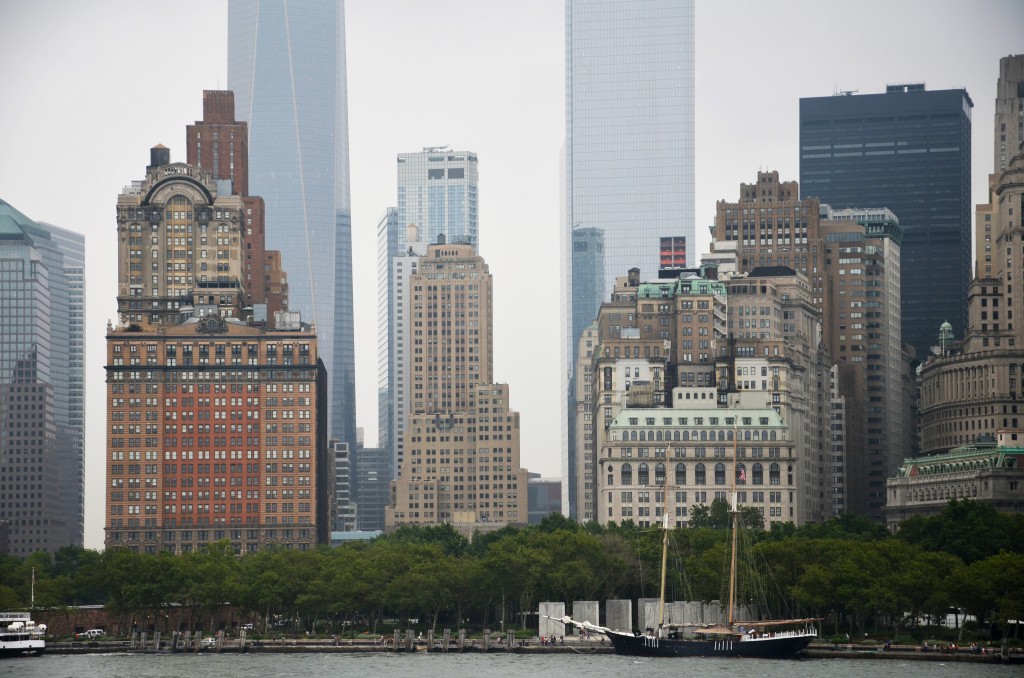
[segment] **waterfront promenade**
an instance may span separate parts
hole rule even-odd
[[[574,637],[558,639],[552,644],[544,644],[536,637],[527,640],[517,639],[511,644],[493,634],[489,640],[479,636],[467,637],[449,636],[446,649],[444,637],[433,639],[413,637],[409,634],[398,634],[377,639],[287,638],[248,640],[238,638],[220,639],[209,646],[192,639],[185,645],[181,637],[174,648],[169,641],[147,638],[144,646],[141,638],[131,641],[48,642],[47,654],[76,655],[111,653],[164,654],[276,653],[281,654],[304,653],[346,654],[375,653],[388,654],[414,652],[423,653],[560,654],[579,655],[614,654],[611,645],[596,639],[582,640]],[[844,644],[813,643],[800,657],[810,659],[837,659],[951,662],[970,664],[1024,664],[1024,653],[1015,648],[1004,658],[997,650],[978,655],[962,647],[954,652],[924,651],[917,645],[895,645],[886,651],[880,646]]]

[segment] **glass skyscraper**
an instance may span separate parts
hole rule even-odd
[[[436,244],[438,235],[444,235],[448,243],[466,243],[478,248],[478,183],[477,158],[476,153],[450,150],[446,147],[425,148],[419,153],[400,153],[397,158],[397,206],[400,231],[400,246],[404,241],[404,229],[412,223],[419,227],[421,240],[427,244]]]
[[[289,309],[301,312],[303,320],[315,323],[320,350],[329,374],[330,436],[356,446],[351,223],[348,152],[344,4],[341,0],[229,0],[228,87],[235,92],[236,116],[249,124],[249,193],[265,198],[267,248],[280,250],[289,285]]]
[[[964,89],[927,91],[923,84],[889,85],[885,93],[804,98],[800,99],[800,197],[815,197],[834,208],[885,207],[894,212],[904,230],[901,252],[901,310],[903,342],[913,345],[919,357],[927,356],[942,323],[949,321],[958,335],[965,333],[968,283],[971,272],[971,99]],[[871,339],[871,298],[866,298],[866,331]]]
[[[692,0],[566,0],[566,127],[564,173],[562,335],[564,413],[563,420],[563,478],[574,478],[576,443],[572,420],[575,414],[574,377],[577,343],[584,328],[595,319],[601,302],[611,294],[616,276],[625,276],[630,268],[639,268],[643,279],[653,279],[658,274],[661,238],[682,238],[687,251],[695,251],[694,204],[694,4]],[[568,482],[563,485],[563,507],[576,516],[575,498]],[[601,287],[595,290],[593,267],[601,264]]]
[[[0,519],[10,522],[9,544],[0,545],[0,550],[24,557],[38,550],[53,552],[64,546],[84,544],[84,236],[61,228],[33,221],[0,199],[0,490]]]

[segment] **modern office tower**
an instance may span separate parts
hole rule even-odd
[[[287,310],[287,287],[281,274],[279,252],[265,251],[265,204],[262,198],[248,194],[248,129],[246,123],[236,120],[233,91],[205,90],[203,94],[204,119],[186,127],[187,164],[209,170],[215,180],[219,181],[218,191],[222,194],[241,196],[244,210],[244,230],[243,234],[244,256],[243,278],[245,287],[249,292],[249,303],[255,307],[263,305],[259,315],[265,314],[268,321],[273,319],[278,311]]]
[[[571,451],[577,449],[574,438],[576,349],[583,330],[596,318],[600,305],[613,292],[616,277],[636,266],[644,278],[653,279],[659,267],[661,237],[683,238],[689,251],[695,247],[694,208],[694,2],[690,0],[566,0],[566,136],[564,150],[564,209],[562,217],[562,281],[563,475],[572,478]],[[562,508],[573,515],[574,505],[566,498]],[[600,249],[579,250],[586,244],[600,244]],[[580,238],[576,232],[587,229],[593,231]]]
[[[562,480],[558,478],[543,478],[538,474],[530,473],[528,481],[528,506],[529,524],[533,525],[541,523],[544,519],[553,513],[561,514]]]
[[[228,8],[228,88],[235,92],[238,117],[249,124],[249,189],[265,199],[267,245],[282,252],[283,268],[289,271],[289,309],[299,311],[315,326],[330,380],[330,437],[356,445],[355,365],[353,323],[351,213],[350,209],[344,16],[343,3],[333,0],[281,3],[252,0],[230,0]]]
[[[492,279],[486,264],[470,244],[429,244],[409,282],[410,311],[405,319],[413,351],[409,371],[409,405],[407,411],[403,468],[392,485],[392,499],[385,516],[387,530],[403,525],[451,523],[464,532],[495,529],[508,524],[527,523],[526,471],[521,468],[519,414],[509,409],[509,385],[493,383]]]
[[[348,449],[347,444],[339,441],[333,441],[334,473],[334,485],[333,532],[379,532],[385,529],[384,517],[390,494],[390,486],[393,475],[391,469],[392,458],[389,452],[381,448],[364,448],[360,439],[360,447],[353,452]]]
[[[883,208],[834,210],[812,197],[800,199],[797,182],[779,182],[778,172],[759,172],[757,183],[740,185],[740,199],[734,203],[718,201],[714,237],[714,249],[731,255],[736,273],[753,275],[757,269],[784,266],[805,275],[810,285],[810,302],[820,314],[820,340],[830,359],[842,363],[838,377],[845,408],[859,416],[856,434],[843,441],[844,473],[831,474],[830,494],[842,494],[846,511],[881,519],[885,480],[909,450],[909,433],[904,422],[908,364],[904,360],[899,306],[901,274],[899,251],[901,228],[892,212]],[[820,385],[827,397],[829,384],[823,373]],[[843,488],[834,484],[841,475],[845,481]]]
[[[889,85],[885,93],[807,98],[800,99],[800,182],[804,197],[813,197],[836,208],[873,206],[886,207],[896,214],[904,231],[901,255],[902,286],[901,313],[904,341],[913,345],[920,359],[926,356],[938,326],[948,320],[959,333],[965,328],[971,247],[971,99],[964,89],[927,91],[924,84]]]
[[[6,552],[23,557],[37,551],[54,552],[63,546],[82,545],[84,536],[84,388],[83,290],[84,237],[70,231],[32,220],[0,199],[0,520],[8,522]]]
[[[84,537],[85,387],[85,239],[83,235],[45,222],[38,222],[39,226],[50,234],[50,239],[63,257],[64,277],[67,288],[67,305],[64,311],[67,319],[60,319],[59,323],[67,322],[68,341],[66,378],[66,385],[58,386],[58,394],[66,388],[66,423],[62,423],[64,415],[58,415],[58,435],[66,455],[60,470],[61,475],[60,494],[67,518],[73,546],[82,546]]]
[[[642,527],[659,526],[665,510],[672,525],[685,528],[692,506],[708,504],[719,498],[727,500],[734,487],[738,505],[756,507],[762,512],[766,528],[774,523],[801,522],[796,511],[797,477],[802,461],[789,437],[792,425],[770,406],[718,408],[717,391],[714,387],[680,387],[673,389],[671,407],[622,409],[611,421],[601,456],[601,503],[608,507],[601,512],[600,522],[632,520]]]
[[[413,223],[419,226],[421,237],[425,242],[434,244],[442,234],[446,242],[470,244],[478,249],[478,180],[477,157],[474,152],[454,151],[446,147],[425,147],[420,153],[400,153],[397,157],[397,216],[401,230]],[[405,242],[399,241],[399,249]]]
[[[426,243],[420,242],[419,229],[415,224],[399,229],[396,222],[397,211],[390,208],[378,228],[379,274],[382,280],[378,290],[378,387],[380,446],[390,451],[392,458],[389,466],[397,479],[400,475],[404,458],[406,421],[410,400],[410,372],[413,354],[411,330],[408,320],[412,312],[413,297],[410,286],[411,276],[418,272],[420,259],[426,252]],[[391,245],[401,240],[401,250],[389,255]],[[399,239],[397,233],[400,229],[404,235]]]
[[[392,465],[393,461],[390,451],[381,447],[373,448],[360,447],[356,453],[354,482],[355,498],[358,508],[356,515],[356,530],[361,531],[383,531],[385,527],[385,512],[390,496],[390,484],[393,477]]]
[[[400,237],[397,209],[389,206],[377,225],[377,277],[378,281],[377,296],[378,334],[377,344],[378,408],[378,445],[384,449],[394,450],[396,446],[395,428],[397,424],[396,415],[400,413],[394,402],[393,385],[396,378],[393,349],[396,345],[395,333],[398,329],[393,321],[393,311],[394,293],[391,279],[393,258],[402,251],[398,245]],[[403,375],[406,363],[403,358]]]
[[[827,408],[829,389],[828,369],[832,362],[821,340],[821,312],[813,302],[813,292],[807,277],[782,265],[754,269],[746,274],[719,274],[726,288],[728,303],[728,340],[719,342],[716,357],[716,381],[720,402],[749,408],[772,407],[789,426],[790,441],[796,454],[802,461],[795,479],[797,494],[792,503],[797,523],[819,522],[838,512],[827,496],[843,498],[845,484],[839,474],[829,475],[826,463],[830,429]]]
[[[921,451],[925,454],[940,453],[975,443],[981,435],[999,437],[1004,430],[1024,440],[1024,295],[1020,286],[1024,271],[1024,226],[1021,222],[1021,202],[1024,198],[1024,149],[1018,147],[1006,161],[1006,168],[990,177],[989,204],[978,206],[977,219],[979,236],[978,267],[970,286],[967,331],[961,336],[949,322],[933,329],[933,353],[921,368]],[[1009,132],[1024,118],[1024,85],[1020,78],[1024,68],[1024,54],[1001,59],[997,92],[994,136],[1000,146],[1005,132],[1008,144],[1015,141]]]
[[[333,475],[332,532],[352,532],[357,530],[356,524],[358,508],[354,493],[354,469],[353,456],[346,443],[341,441],[332,441],[331,446],[333,461]]]

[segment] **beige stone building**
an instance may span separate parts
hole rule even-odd
[[[510,409],[508,385],[493,383],[492,279],[486,264],[470,244],[438,244],[428,246],[414,273],[409,276],[409,312],[405,314],[413,352],[408,374],[409,406],[405,419],[404,456],[399,478],[392,483],[392,503],[385,511],[386,530],[409,524],[430,525],[448,522],[467,533],[476,529],[487,530],[528,522],[527,473],[520,465],[520,430],[518,413]]]
[[[990,178],[990,201],[977,207],[977,270],[968,290],[968,328],[938,327],[935,353],[920,369],[921,396],[920,403],[921,450],[926,454],[939,453],[974,443],[980,435],[994,435],[997,430],[1024,428],[1024,228],[1021,212],[1024,198],[1024,149],[1011,147],[1021,139],[1020,128],[1024,121],[1024,54],[1001,59],[997,91],[995,127],[996,146],[1008,156],[1003,161],[997,153],[995,172]]]
[[[728,292],[728,340],[719,347],[717,387],[720,395],[726,392],[729,402],[752,408],[769,407],[779,413],[789,427],[789,436],[799,460],[796,479],[795,523],[818,522],[845,509],[847,465],[844,446],[845,430],[834,431],[841,440],[833,441],[833,427],[830,421],[829,376],[830,358],[821,340],[820,313],[815,305],[808,278],[784,266],[756,268],[747,275],[725,274],[723,280]]]
[[[717,402],[717,390],[713,387],[680,387],[672,390],[673,402],[669,408],[622,408],[611,422],[599,453],[600,493],[600,522],[631,520],[642,527],[657,526],[666,510],[670,526],[685,527],[693,506],[710,504],[717,498],[729,500],[735,490],[739,506],[755,506],[764,517],[766,527],[777,522],[801,522],[797,512],[797,478],[800,460],[788,435],[789,429],[778,412],[770,408],[719,408]]]
[[[897,531],[901,522],[912,516],[919,515],[926,516],[938,514],[954,499],[969,499],[990,504],[1002,512],[1024,512],[1024,429],[998,431],[995,437],[985,436],[973,444],[955,448],[949,451],[906,460],[895,477],[888,479],[888,500],[885,513],[887,527],[893,532]]]
[[[820,342],[828,356],[841,365],[837,372],[825,364],[814,367],[816,396],[823,407],[828,401],[829,417],[840,414],[846,429],[854,428],[853,434],[829,441],[802,441],[819,446],[820,499],[829,499],[826,515],[847,511],[880,519],[885,500],[885,480],[911,448],[911,428],[906,420],[910,366],[901,339],[899,246],[902,232],[894,215],[886,209],[833,210],[812,198],[800,199],[797,182],[780,182],[778,172],[759,172],[755,184],[741,184],[738,202],[718,201],[712,258],[726,279],[726,272],[755,275],[759,269],[788,268],[807,278],[812,306],[820,313]],[[744,326],[731,329],[734,338],[749,330],[750,319],[743,317]],[[825,419],[825,412],[811,412],[806,422]],[[810,483],[812,459],[804,456]],[[832,437],[838,423],[831,420]]]
[[[158,145],[151,150],[151,163],[143,180],[125,187],[117,201],[118,245],[118,311],[120,322],[147,330],[163,324],[181,322],[200,309],[227,317],[238,317],[249,302],[242,284],[244,211],[241,197],[236,195],[218,195],[216,182],[210,172],[182,163],[170,163],[170,150]]]
[[[672,388],[679,384],[704,387],[703,394],[714,384],[716,346],[724,335],[726,321],[725,288],[722,283],[686,272],[680,277],[641,283],[638,269],[632,269],[627,276],[618,278],[610,301],[602,303],[594,328],[584,333],[576,374],[584,377],[577,380],[577,432],[576,467],[583,475],[577,479],[576,498],[579,520],[606,520],[601,473],[591,480],[589,489],[586,474],[596,472],[598,456],[612,422],[622,409],[632,407],[656,408],[670,405]]]

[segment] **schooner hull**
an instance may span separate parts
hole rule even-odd
[[[738,657],[761,658],[794,658],[805,649],[814,636],[808,635],[798,635],[739,640],[729,639],[696,639],[658,638],[642,635],[629,635],[610,631],[607,635],[617,654],[635,656],[658,657]]]

